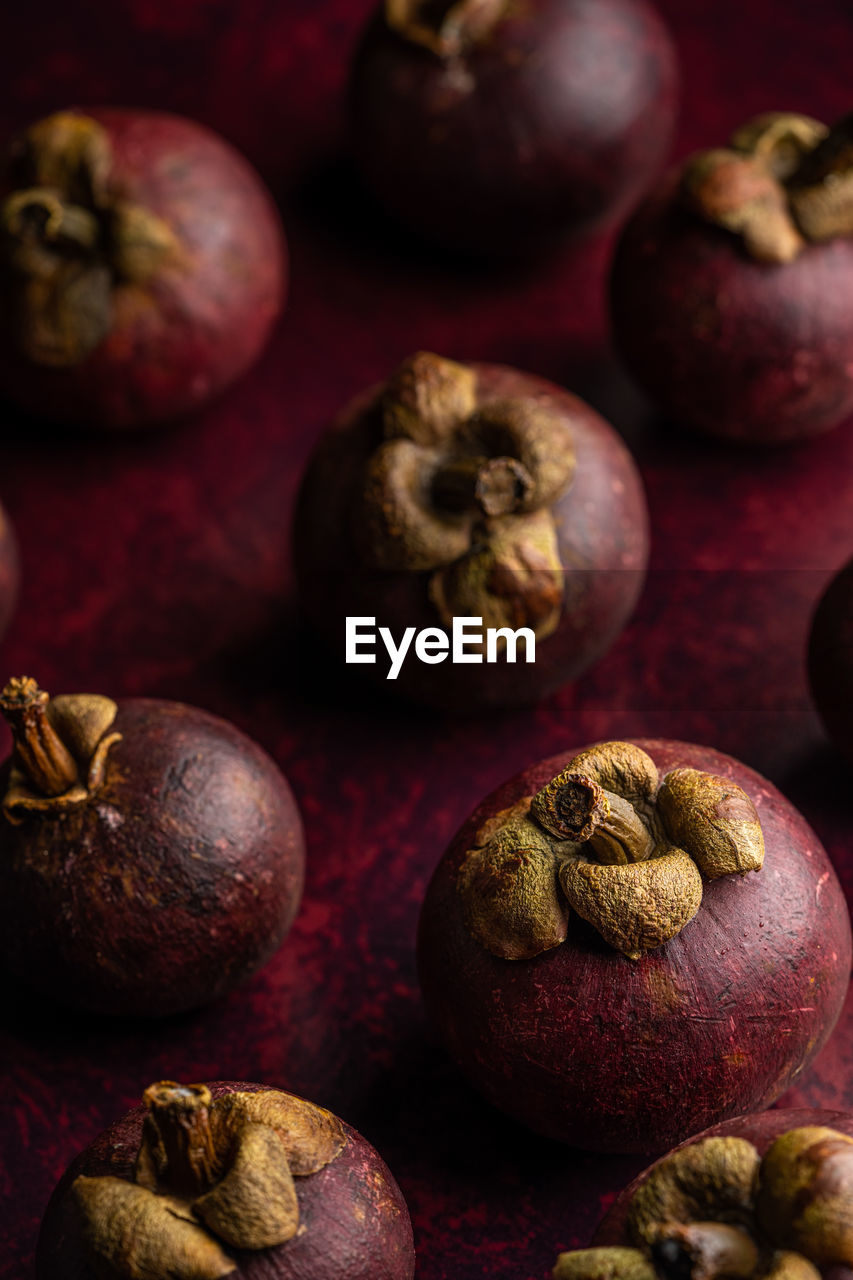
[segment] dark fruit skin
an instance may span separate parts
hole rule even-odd
[[[145,699],[121,701],[113,729],[124,736],[110,749],[105,784],[82,805],[59,815],[34,815],[16,827],[0,816],[0,914],[3,956],[9,973],[67,1005],[99,1013],[160,1016],[206,1004],[233,988],[268,959],[286,935],[298,907],[303,882],[304,844],[301,820],[289,786],[272,759],[228,722],[183,704]]]
[[[367,185],[390,212],[421,235],[466,252],[513,255],[541,247],[542,240],[584,231],[618,218],[639,198],[665,160],[673,127],[677,91],[675,57],[670,37],[655,11],[642,0],[528,0],[459,58],[447,60],[393,32],[378,12],[363,38],[350,78],[351,147]]]
[[[695,1142],[708,1137],[740,1137],[752,1143],[763,1157],[776,1138],[795,1128],[810,1126],[827,1127],[853,1137],[853,1114],[805,1108],[771,1110],[755,1114],[743,1115],[714,1126],[692,1137],[680,1146],[688,1146]],[[619,1196],[596,1230],[593,1244],[603,1246],[627,1244],[626,1222],[630,1199],[661,1160],[657,1160],[641,1173]],[[829,1280],[842,1280],[850,1274],[846,1268],[835,1267],[824,1272]]]
[[[642,482],[627,448],[609,424],[583,401],[541,378],[498,365],[473,363],[483,394],[496,399],[546,394],[571,415],[577,462],[573,483],[552,508],[556,518],[561,563],[584,570],[567,578],[570,601],[555,632],[536,643],[536,663],[455,665],[449,660],[429,667],[410,655],[395,681],[387,680],[383,649],[377,648],[377,665],[346,668],[376,680],[385,691],[458,712],[531,703],[560,687],[594,662],[616,638],[634,608],[641,589],[648,556],[648,519]],[[427,596],[426,575],[417,572],[370,572],[358,561],[349,528],[349,514],[366,460],[375,446],[375,388],[361,395],[343,412],[321,440],[309,464],[298,499],[294,536],[294,552],[302,602],[307,617],[336,653],[343,654],[345,616],[376,616],[378,626],[388,626],[397,640],[405,627],[434,627],[442,623]]]
[[[812,624],[808,654],[809,676],[814,699],[829,735],[849,759],[853,760],[853,559],[830,582],[819,603]]]
[[[303,1231],[282,1246],[256,1251],[232,1251],[238,1264],[233,1280],[410,1280],[414,1273],[414,1251],[408,1209],[394,1178],[374,1148],[351,1127],[344,1125],[348,1140],[341,1154],[321,1171],[295,1180]],[[71,1164],[54,1191],[41,1226],[36,1259],[36,1280],[88,1280],[90,1274],[74,1242],[66,1237],[64,1201],[73,1180],[80,1175],[132,1178],[134,1158],[140,1144],[145,1108],[140,1105],[108,1129]],[[208,1085],[214,1098],[237,1091],[262,1092],[267,1086],[234,1082],[216,1082]]]
[[[807,246],[797,260],[779,265],[754,261],[736,236],[682,209],[677,196],[679,175],[670,173],[629,222],[616,252],[611,281],[612,326],[618,350],[635,379],[675,424],[741,442],[771,445],[811,437],[836,426],[853,412],[853,240],[842,238]]]
[[[850,971],[850,923],[842,892],[821,844],[800,815],[766,779],[729,757],[705,747],[659,740],[638,740],[662,773],[682,764],[732,778],[747,792],[758,810],[767,849],[763,870],[743,877],[725,876],[706,884],[699,914],[672,941],[632,962],[608,947],[590,925],[573,916],[566,943],[529,961],[504,961],[477,945],[465,928],[454,876],[482,821],[542,787],[563,768],[574,752],[535,764],[490,795],[461,829],[435,873],[421,915],[418,947],[421,984],[429,1013],[458,1063],[490,1102],[533,1130],[588,1150],[656,1153],[729,1116],[770,1106],[826,1041],[841,1010]]]
[[[187,252],[189,266],[177,271],[160,271],[146,287],[119,286],[113,293],[114,321],[110,333],[90,355],[73,368],[52,368],[29,361],[11,350],[0,351],[0,391],[33,414],[55,420],[112,429],[130,429],[169,421],[201,408],[255,363],[284,305],[287,282],[287,250],[280,221],[268,190],[247,160],[220,136],[194,121],[165,113],[111,108],[85,109],[81,113],[105,127],[112,149],[111,181],[128,200],[162,217]]]
[[[19,574],[19,565],[17,547],[11,525],[4,510],[0,506],[0,638],[5,631],[13,611],[18,592]]]

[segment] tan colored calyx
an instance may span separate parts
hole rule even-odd
[[[847,117],[830,130],[816,120],[788,113],[765,113],[736,130],[729,147],[699,152],[688,160],[682,173],[682,201],[699,216],[740,236],[749,255],[759,261],[780,264],[794,260],[808,244],[853,234],[853,117]]]
[[[457,884],[469,933],[489,951],[505,959],[531,958],[565,941],[572,911],[592,925],[610,946],[632,960],[674,938],[700,910],[704,880],[761,869],[765,852],[757,812],[745,792],[729,779],[691,769],[671,770],[661,782],[652,758],[631,743],[612,742],[598,745],[576,756],[554,780],[482,830],[460,866]]]
[[[108,335],[112,322],[114,288],[129,283],[143,287],[165,261],[179,262],[178,242],[164,221],[150,211],[123,201],[110,187],[111,151],[106,131],[89,117],[65,112],[41,120],[24,135],[13,158],[12,177],[17,187],[0,206],[0,283],[7,322],[20,351],[35,363],[60,367],[76,366]]]
[[[148,1280],[154,1276],[170,1276],[178,1280],[212,1280],[232,1273],[238,1267],[223,1246],[239,1250],[260,1250],[284,1243],[299,1231],[299,1205],[293,1177],[312,1175],[336,1159],[346,1144],[346,1134],[335,1116],[303,1100],[282,1092],[234,1093],[213,1101],[207,1087],[165,1081],[150,1087],[143,1097],[149,1108],[132,1182],[116,1177],[78,1178],[71,1187],[88,1262],[96,1273],[127,1280]]]
[[[375,409],[381,437],[367,463],[352,530],[366,568],[426,573],[426,592],[442,624],[451,626],[454,616],[478,616],[492,629],[529,627],[540,640],[555,631],[562,614],[565,583],[552,507],[572,483],[575,466],[573,439],[566,413],[544,394],[523,399],[483,399],[475,370],[428,353],[419,353],[404,362],[389,379]]]
[[[50,699],[31,677],[17,677],[10,680],[0,694],[0,710],[12,729],[14,741],[12,763],[3,809],[6,819],[13,823],[21,823],[29,813],[57,813],[85,802],[103,783],[109,751],[122,735],[108,732],[119,710],[113,701],[99,695],[61,695]]]
[[[389,27],[410,42],[420,45],[443,59],[458,57],[487,36],[508,11],[510,0],[402,0],[385,0],[385,19]]]
[[[756,1209],[760,1225],[777,1243],[806,1255],[811,1261],[826,1267],[836,1264],[853,1267],[853,1139],[832,1129],[815,1126],[792,1130],[778,1138],[769,1149],[762,1164],[758,1184]]]

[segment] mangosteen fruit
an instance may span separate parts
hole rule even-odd
[[[742,764],[710,748],[665,740],[603,743],[534,764],[488,797],[465,823],[435,872],[421,914],[418,945],[421,984],[428,1011],[454,1058],[490,1103],[539,1133],[587,1150],[657,1152],[726,1117],[769,1106],[818,1052],[837,1021],[847,989],[851,957],[850,921],[841,887],[814,832],[771,783]]]
[[[423,236],[463,252],[509,256],[530,252],[566,233],[578,234],[616,219],[640,197],[664,162],[673,129],[677,93],[675,52],[670,38],[654,7],[641,0],[503,0],[383,0],[366,30],[352,69],[349,92],[351,149],[366,185],[391,214]]]
[[[225,1082],[187,1086],[164,1080],[145,1090],[144,1103],[115,1123],[72,1163],[55,1190],[41,1226],[36,1257],[36,1280],[88,1280],[92,1276],[136,1280],[167,1276],[174,1280],[370,1280],[412,1280],[414,1261],[411,1226],[405,1202],[388,1168],[370,1143],[332,1113],[290,1093],[256,1084]]]
[[[853,115],[831,128],[806,116],[775,112],[761,115],[736,130],[729,145],[692,155],[680,170],[669,174],[629,222],[615,256],[612,278],[612,319],[616,343],[633,376],[676,425],[740,441],[768,445],[809,437],[836,426],[853,412]]]
[[[712,1280],[717,1277],[759,1280],[845,1280],[853,1266],[853,1117],[849,1113],[785,1109],[741,1116],[699,1134],[650,1166],[623,1191],[596,1231],[593,1248],[562,1253],[553,1272],[554,1280]]]
[[[0,782],[0,953],[9,974],[67,1005],[99,1013],[156,1016],[196,1007],[223,995],[264,963],[280,945],[297,911],[303,882],[304,844],[301,820],[289,786],[272,759],[231,724],[198,709],[174,702],[137,698],[116,702],[99,694],[49,696],[30,677],[12,679],[0,693],[0,709],[12,728],[15,745]]]
[[[583,671],[610,645],[630,615],[642,585],[648,553],[648,522],[642,483],[628,451],[612,428],[582,400],[538,377],[493,364],[463,364],[421,352],[406,360],[385,383],[358,396],[321,439],[307,470],[298,501],[293,547],[306,616],[335,651],[344,655],[351,621],[373,628],[373,645],[347,660],[373,664],[367,670],[385,686],[417,700],[463,711],[535,701]],[[386,661],[377,635],[384,633],[398,647],[408,638],[407,657]],[[460,624],[474,624],[474,638],[460,654]]]
[[[272,199],[252,166],[221,137],[191,120],[160,112],[107,108],[61,111],[37,122],[12,144],[0,183],[0,391],[37,416],[111,429],[127,429],[170,420],[203,406],[249,367],[258,356],[285,302],[287,259],[284,236]]]

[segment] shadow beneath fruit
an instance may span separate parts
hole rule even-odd
[[[793,767],[779,782],[780,789],[803,814],[824,843],[852,910],[853,908],[853,848],[849,839],[851,782],[853,773],[850,763],[829,743],[823,743]]]

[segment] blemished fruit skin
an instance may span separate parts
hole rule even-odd
[[[669,34],[654,9],[643,0],[530,0],[512,7],[487,35],[454,58],[446,59],[390,30],[379,10],[365,33],[352,70],[349,91],[351,148],[363,179],[385,208],[420,235],[466,253],[513,256],[534,250],[565,233],[581,233],[616,219],[639,199],[665,160],[673,129],[677,96],[676,56]]]
[[[201,408],[247,370],[257,360],[285,304],[289,261],[283,229],[271,196],[251,164],[223,138],[197,122],[164,112],[88,107],[78,112],[104,126],[111,149],[110,186],[129,202],[160,217],[176,237],[182,251],[180,268],[160,268],[146,285],[118,284],[113,291],[113,321],[109,333],[89,355],[73,367],[52,367],[32,362],[6,344],[0,350],[0,391],[38,417],[93,427],[121,430],[165,423]],[[9,174],[0,185],[0,195],[8,191]]]
[[[0,947],[7,972],[64,1004],[97,1013],[146,1017],[166,1015],[212,1002],[250,975],[272,955],[286,935],[299,906],[304,874],[304,840],[301,819],[288,783],[272,759],[229,722],[181,703],[144,699],[122,700],[112,730],[123,735],[109,752],[105,782],[83,804],[59,814],[33,814],[16,826],[0,815]]]
[[[850,1113],[806,1108],[787,1109],[783,1108],[738,1116],[695,1135],[679,1146],[688,1146],[707,1137],[740,1137],[752,1143],[762,1158],[777,1137],[796,1128],[813,1126],[830,1128],[853,1137],[853,1117]],[[594,1237],[594,1244],[598,1246],[619,1245],[627,1243],[626,1219],[631,1198],[661,1160],[657,1160],[641,1173],[622,1191],[597,1228]],[[834,1280],[843,1280],[849,1273],[846,1268],[835,1268],[823,1273]]]
[[[653,759],[661,774],[684,765],[735,780],[746,792],[758,811],[767,851],[762,871],[742,876],[727,875],[706,884],[698,915],[670,942],[632,961],[608,947],[591,926],[573,914],[566,942],[525,962],[491,956],[465,928],[456,882],[459,866],[484,820],[537,791],[561,771],[576,751],[534,764],[488,797],[461,829],[433,875],[422,910],[418,941],[419,976],[428,1013],[461,1069],[493,1105],[535,1131],[581,1148],[611,1152],[661,1152],[715,1122],[770,1106],[821,1048],[838,1018],[847,989],[851,956],[850,922],[843,893],[822,846],[803,818],[771,783],[734,759],[707,747],[662,740],[636,740]]]
[[[414,1253],[411,1224],[405,1201],[389,1169],[373,1147],[353,1129],[344,1124],[347,1141],[341,1154],[318,1173],[295,1179],[301,1228],[296,1237],[282,1245],[256,1251],[236,1251],[234,1280],[411,1280],[414,1273]],[[108,1129],[72,1163],[56,1187],[42,1222],[36,1258],[36,1280],[87,1280],[91,1274],[68,1227],[67,1193],[76,1176],[132,1178],[135,1154],[139,1148],[146,1108],[136,1107]],[[260,1092],[267,1086],[233,1082],[216,1082],[208,1085],[214,1098],[237,1091]]]
[[[0,640],[8,625],[17,599],[19,583],[19,559],[16,541],[8,517],[0,505]]]
[[[678,173],[670,173],[630,220],[617,247],[611,279],[612,326],[617,349],[634,378],[677,428],[688,428],[743,443],[774,445],[807,438],[831,429],[853,413],[853,289],[838,286],[853,279],[853,240],[841,237],[807,247],[795,261],[775,265],[753,259],[736,236],[680,207]]]
[[[627,622],[642,589],[649,552],[648,517],[644,489],[633,459],[617,433],[597,412],[574,395],[541,378],[500,365],[473,363],[482,401],[545,396],[570,417],[577,465],[571,485],[553,506],[560,560],[565,569],[565,598],[557,630],[536,642],[535,662],[458,665],[448,659],[439,665],[427,665],[410,656],[394,681],[386,680],[388,666],[379,647],[375,666],[347,666],[347,678],[372,678],[384,691],[457,713],[533,703],[582,673],[607,650]],[[429,574],[413,571],[377,571],[366,568],[359,558],[352,527],[357,517],[356,500],[368,460],[380,440],[376,409],[380,389],[374,388],[357,397],[323,435],[310,461],[298,497],[294,534],[294,553],[302,606],[309,621],[333,652],[343,656],[346,617],[376,617],[376,627],[387,626],[396,639],[407,628],[445,627],[428,597]]]
[[[828,733],[838,748],[853,762],[853,559],[831,581],[817,606],[811,629],[808,657],[809,675],[813,697]]]

